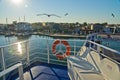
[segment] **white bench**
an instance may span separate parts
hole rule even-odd
[[[114,62],[106,58],[102,59],[101,58],[99,54],[94,51],[90,51],[90,53],[85,56],[87,57],[82,58],[80,57],[84,54],[83,52],[81,56],[71,56],[67,58],[68,68],[68,73],[71,79],[72,80],[120,80],[120,69],[118,65],[119,64],[117,64]]]

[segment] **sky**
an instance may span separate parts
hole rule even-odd
[[[25,17],[25,21],[28,22],[32,23],[35,22],[55,22],[70,23],[77,22],[81,23],[85,22],[90,23],[102,23],[106,22],[112,24],[120,24],[120,0],[23,0],[19,1],[15,0],[0,0],[0,23],[6,23],[6,17],[8,21],[8,23],[12,23],[14,21],[18,21],[19,23],[19,19],[22,23],[24,20],[24,15]],[[44,13],[51,14],[55,14],[61,16],[61,18],[56,17],[54,16],[48,17],[44,15],[38,16],[35,15],[38,14],[42,14]],[[66,16],[64,16],[66,12],[67,13],[69,14]],[[112,14],[113,12],[114,16],[113,18]]]

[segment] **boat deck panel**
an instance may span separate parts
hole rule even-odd
[[[25,70],[24,75],[24,79],[27,80],[70,80],[68,74],[67,67],[65,66],[54,65],[52,64],[40,63],[42,64],[33,65],[35,66],[32,65],[29,69]],[[13,76],[12,80],[16,80],[15,76]]]

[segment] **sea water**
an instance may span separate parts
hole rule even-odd
[[[18,42],[25,40],[28,40],[29,38],[29,48],[30,60],[33,61],[34,57],[39,57],[42,59],[39,61],[46,61],[44,62],[48,61],[44,59],[46,58],[47,60],[48,55],[47,57],[48,49],[47,51],[48,47],[46,46],[49,46],[49,51],[50,57],[51,59],[55,59],[58,60],[56,56],[52,53],[52,46],[55,39],[52,37],[37,35],[33,35],[31,36],[20,37],[12,36],[10,37],[0,36],[0,46],[8,45],[13,43]],[[18,45],[14,45],[9,47],[9,46],[4,48],[4,54],[6,66],[10,66],[12,63],[16,63],[16,62],[21,60],[22,62],[26,62],[26,60],[25,55],[26,57],[26,46],[25,48],[26,44],[25,43],[21,44],[18,43]],[[71,47],[71,53],[69,54],[74,54],[78,52],[80,48],[84,43],[85,42],[79,42],[80,39],[67,38],[68,42],[69,40],[69,44]],[[66,50],[66,48],[63,44],[61,48],[61,49],[64,50],[63,54]],[[57,46],[56,47],[57,50],[61,47]],[[0,61],[0,66],[1,68],[2,61]],[[23,60],[22,59],[24,58],[25,60]],[[76,40],[78,41],[73,41]],[[1,50],[0,53],[1,55]],[[74,46],[75,44],[75,48]]]
[[[47,39],[51,39],[55,40],[51,37],[45,36],[33,35],[32,36],[26,37],[18,37],[12,36],[10,37],[0,36],[0,46],[8,45],[9,44],[13,43],[18,42],[29,39],[30,40],[36,40],[37,41],[38,39],[38,42],[41,42],[39,43],[44,45],[45,40]],[[120,51],[120,40],[115,39],[111,39],[107,38],[109,39],[105,38],[107,39],[101,39],[102,41],[102,45],[103,45],[116,50],[119,51]],[[77,38],[78,39],[69,38],[68,40],[81,40]],[[42,39],[40,40],[44,39],[43,42],[39,40]],[[31,45],[35,45],[37,44],[33,44]],[[51,43],[51,45],[52,45],[52,44]]]
[[[0,36],[0,46],[8,45],[12,43],[19,42],[24,40],[28,40],[29,38],[30,47],[29,51],[30,55],[36,54],[37,55],[33,55],[35,56],[38,57],[47,58],[47,57],[44,53],[48,54],[47,53],[47,49],[44,48],[47,48],[47,40],[50,40],[48,41],[49,45],[49,49],[51,49],[52,45],[52,43],[53,43],[55,39],[52,37],[37,35],[31,35],[33,36],[20,37],[12,36],[10,37]],[[24,50],[21,52],[25,54],[19,55],[18,56],[18,52],[14,51],[15,48],[16,50],[18,46],[11,46],[13,47],[8,47],[4,49],[4,53],[6,65],[9,65],[14,62],[18,61],[22,58],[24,57],[26,52],[24,51],[25,49],[25,47],[23,48]],[[120,51],[120,40],[106,39],[102,39],[102,44],[118,51]],[[77,42],[77,41],[81,40],[79,38],[75,39],[71,38],[68,39],[67,37],[67,40],[77,40],[76,42],[72,42],[69,41],[70,47],[72,44],[72,48],[71,49],[73,52],[70,53],[72,54],[77,53],[78,50],[79,52],[80,47],[77,46],[82,46],[84,42]],[[53,53],[52,55],[52,50],[49,51],[51,55],[50,54],[50,58],[55,59],[57,59],[56,56],[55,57]],[[31,56],[30,56],[30,60],[34,59],[33,58],[33,56]],[[75,49],[75,50],[74,49],[73,45],[76,44]],[[13,57],[14,55],[14,58],[10,59],[7,58]],[[1,60],[0,62],[0,67],[1,65]],[[64,48],[65,49],[63,45],[62,48]],[[19,47],[21,47],[20,45]],[[20,50],[19,48],[18,50]],[[1,54],[1,50],[0,52]],[[76,51],[75,53],[74,51]]]
[[[102,45],[106,46],[115,50],[120,51],[120,40],[118,39],[111,39],[107,38],[109,39],[102,39]]]

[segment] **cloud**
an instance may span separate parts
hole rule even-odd
[[[25,5],[26,9],[28,6],[26,3]]]

